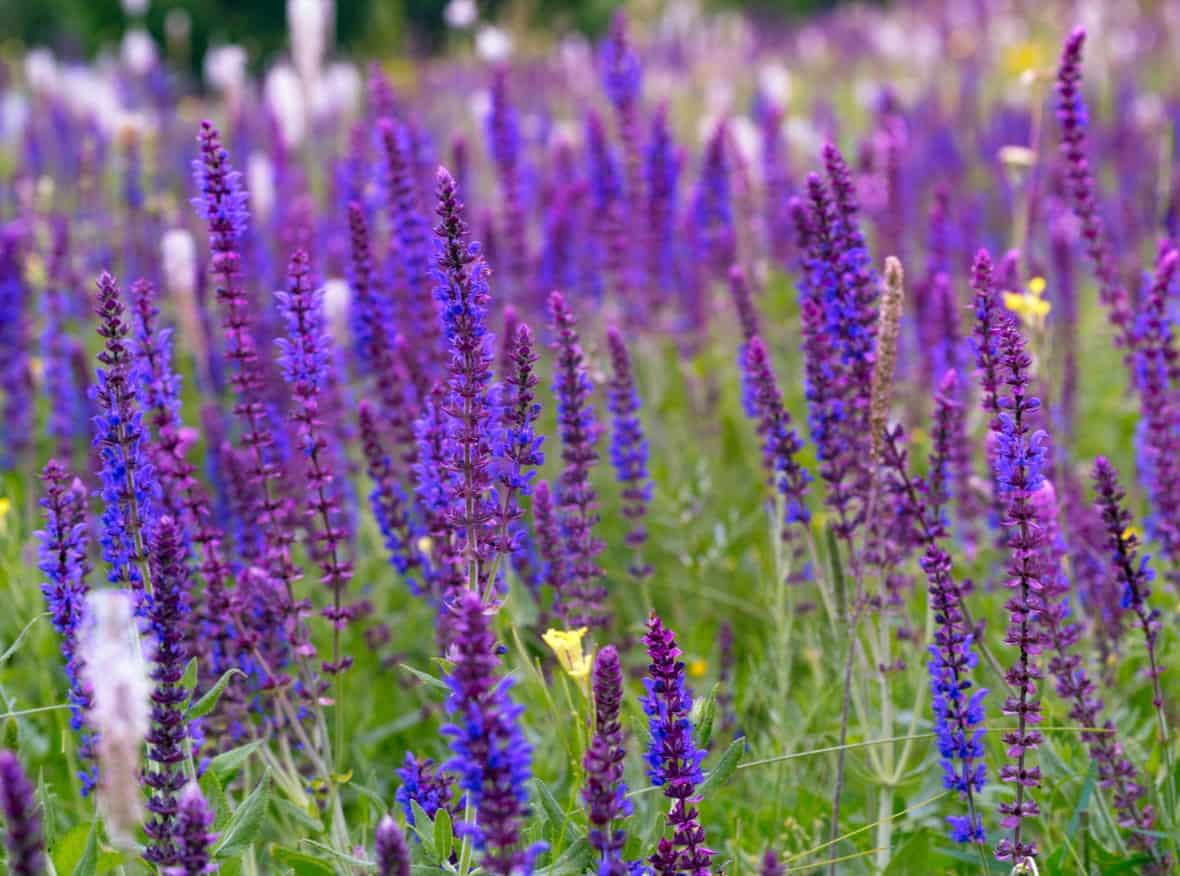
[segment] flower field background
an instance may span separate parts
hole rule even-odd
[[[1180,17],[1173,3],[964,2],[845,8],[790,24],[672,6],[618,11],[601,42],[476,24],[478,9],[452,1],[447,23],[462,36],[444,57],[357,65],[330,52],[329,4],[291,0],[289,52],[252,79],[242,49],[215,47],[192,82],[142,30],[127,33],[119,53],[81,65],[32,48],[0,70],[0,734],[0,802],[10,874],[452,874],[1171,873],[1180,852],[1176,626],[1180,611],[1180,355],[1172,325],[1180,300]]]

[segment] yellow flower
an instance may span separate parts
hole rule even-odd
[[[1125,539],[1135,538],[1137,541],[1142,539],[1142,533],[1136,526],[1128,526],[1123,532],[1122,537]]]
[[[6,518],[11,509],[12,505],[11,500],[6,497],[0,497],[0,533],[6,532],[7,526]]]
[[[432,551],[433,541],[431,537],[427,536],[422,536],[418,539],[417,546],[419,552],[425,555],[430,555]]]
[[[1004,67],[1007,74],[1014,77],[1020,76],[1044,66],[1045,61],[1044,52],[1040,44],[1027,40],[1012,45],[1007,48],[1004,57]]]
[[[570,677],[580,681],[589,677],[593,662],[593,652],[587,654],[583,653],[582,641],[588,630],[585,626],[574,630],[567,631],[550,629],[545,632],[542,638],[555,654],[560,665]]]
[[[697,679],[703,678],[707,674],[708,668],[708,663],[703,659],[698,658],[691,661],[688,665],[688,672],[691,677]]]
[[[1043,329],[1046,317],[1050,312],[1051,304],[1043,298],[1046,285],[1045,280],[1041,277],[1034,277],[1028,282],[1025,293],[1009,291],[1003,292],[1003,301],[1006,308],[1018,315],[1025,324],[1038,330]]]

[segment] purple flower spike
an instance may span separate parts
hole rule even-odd
[[[628,40],[626,15],[624,9],[618,9],[612,18],[608,35],[602,45],[599,54],[604,89],[611,103],[620,111],[635,104],[639,98],[642,81],[642,68],[639,58]]]
[[[124,308],[115,279],[105,271],[98,280],[98,333],[104,340],[104,348],[98,355],[99,364],[91,396],[99,412],[94,425],[94,446],[101,461],[101,487],[99,494],[103,501],[101,546],[103,558],[109,565],[109,579],[112,584],[142,591],[152,520],[158,496],[157,483],[148,456],[148,440],[135,395],[136,377]]]
[[[660,304],[673,295],[677,287],[677,245],[676,220],[679,210],[679,186],[683,160],[670,131],[666,105],[661,105],[653,115],[647,145],[643,157],[643,165],[646,187],[646,197],[643,214],[650,235],[645,243],[647,281],[654,304]]]
[[[290,386],[295,405],[292,417],[296,424],[308,483],[306,512],[311,541],[310,552],[319,565],[322,584],[332,592],[332,604],[322,610],[334,630],[332,660],[323,662],[324,673],[335,675],[352,665],[352,658],[340,653],[340,632],[352,617],[352,609],[344,603],[345,592],[353,572],[352,563],[342,554],[346,537],[343,526],[340,498],[328,452],[328,437],[319,413],[329,384],[333,357],[330,340],[325,328],[322,290],[312,290],[310,260],[304,250],[297,250],[289,261],[287,290],[276,293],[278,308],[287,325],[287,337],[276,340],[280,352],[278,359],[283,376]]]
[[[599,432],[589,400],[593,390],[580,344],[574,315],[559,292],[554,291],[549,298],[550,321],[555,337],[554,348],[557,352],[556,374],[553,390],[557,400],[557,418],[565,467],[561,475],[557,495],[565,547],[565,577],[557,594],[557,611],[572,628],[605,626],[609,619],[605,603],[606,592],[596,558],[604,546],[593,532],[598,520],[597,495],[588,475],[599,457],[596,448]]]
[[[39,503],[44,510],[45,528],[38,533],[38,568],[46,577],[41,588],[55,629],[60,637],[69,689],[71,727],[80,734],[79,755],[84,764],[93,758],[92,740],[85,726],[85,714],[91,704],[90,692],[83,679],[79,640],[86,609],[86,599],[90,589],[86,579],[90,571],[88,558],[87,494],[80,481],[71,478],[65,466],[55,460],[49,460],[41,474],[46,493]],[[93,769],[87,767],[81,773],[84,795],[94,788],[96,777]]]
[[[1031,793],[1041,785],[1041,767],[1028,765],[1028,758],[1042,744],[1042,734],[1035,728],[1042,718],[1039,688],[1043,676],[1039,655],[1051,644],[1038,622],[1038,613],[1046,607],[1042,594],[1047,579],[1044,559],[1045,531],[1038,519],[1034,498],[1044,482],[1043,472],[1048,453],[1046,433],[1034,429],[1034,420],[1041,407],[1038,399],[1029,394],[1031,358],[1013,316],[1002,313],[985,342],[996,351],[1007,389],[996,403],[999,412],[990,425],[995,447],[991,468],[1003,507],[1009,557],[1005,586],[1013,593],[1004,605],[1010,619],[1004,643],[1015,649],[1015,661],[1005,675],[1011,692],[1003,704],[1002,713],[1016,718],[1017,727],[1002,736],[1010,762],[1001,767],[1000,780],[1015,786],[1015,801],[1001,803],[1002,827],[1010,833],[997,844],[996,858],[1018,863],[1037,856],[1037,847],[1023,833],[1023,822],[1040,814],[1039,806]]]
[[[1086,37],[1084,28],[1076,28],[1064,43],[1056,84],[1056,111],[1062,134],[1061,151],[1066,163],[1066,188],[1074,211],[1081,222],[1086,251],[1093,264],[1099,282],[1100,298],[1109,311],[1111,320],[1117,330],[1116,342],[1124,345],[1128,343],[1131,326],[1131,312],[1127,293],[1118,276],[1118,270],[1098,212],[1095,181],[1087,159],[1087,130],[1090,122],[1082,93],[1082,50]]]
[[[5,430],[5,439],[0,450],[0,468],[14,467],[29,448],[34,434],[33,419],[35,409],[32,396],[33,384],[29,358],[30,344],[28,311],[32,302],[23,277],[20,254],[22,234],[18,223],[0,227],[0,392],[5,397],[1,415]]]
[[[1173,387],[1176,367],[1175,341],[1169,309],[1170,290],[1180,265],[1180,250],[1166,249],[1160,257],[1136,319],[1129,360],[1133,367],[1133,380],[1140,397],[1140,458],[1143,481],[1154,512],[1146,522],[1149,532],[1159,542],[1163,556],[1175,564],[1180,558],[1180,439],[1175,426],[1180,415]]]
[[[759,869],[760,876],[784,876],[784,869],[776,853],[772,850],[768,849],[764,854]]]
[[[532,332],[526,324],[519,324],[515,329],[505,354],[505,371],[501,387],[502,429],[499,435],[501,444],[494,450],[499,461],[497,479],[500,486],[497,497],[498,507],[497,550],[505,556],[514,554],[522,538],[519,522],[523,515],[516,497],[530,495],[537,468],[545,462],[541,448],[544,438],[534,427],[541,410],[535,391],[539,381],[534,372],[537,359]]]
[[[147,737],[149,767],[143,776],[143,783],[150,789],[149,816],[144,828],[148,838],[145,859],[162,868],[179,862],[174,840],[174,828],[178,810],[177,793],[186,783],[181,765],[186,758],[185,741],[189,734],[184,718],[184,703],[189,695],[181,683],[188,657],[183,637],[188,613],[189,570],[181,530],[172,518],[164,516],[158,520],[151,555],[153,591],[149,602],[148,613],[155,645],[152,674],[151,710],[152,726]]]
[[[3,812],[5,823],[5,842],[8,852],[8,865],[11,876],[42,876],[45,872],[45,857],[40,815],[37,810],[33,789],[16,755],[6,750],[0,750],[0,808]]]
[[[666,823],[673,833],[672,841],[661,837],[657,850],[649,859],[652,867],[659,876],[672,876],[684,872],[694,876],[708,876],[713,852],[705,846],[705,833],[699,822],[695,804],[701,800],[696,790],[703,778],[700,765],[706,753],[695,746],[690,718],[692,697],[685,680],[685,665],[679,658],[681,654],[674,635],[653,611],[649,618],[644,640],[650,660],[648,674],[644,682],[648,694],[640,700],[649,719],[651,742],[647,753],[648,775],[654,786],[663,787],[664,795],[673,801]]]
[[[426,815],[432,819],[440,809],[445,809],[453,815],[458,811],[453,804],[452,776],[436,768],[433,760],[415,757],[412,752],[407,752],[402,766],[396,771],[402,782],[396,793],[395,799],[402,809],[407,822],[411,827],[415,826],[414,802],[418,805]]]
[[[703,249],[702,256],[712,272],[719,276],[735,261],[737,243],[734,222],[732,197],[731,160],[729,153],[729,131],[727,122],[723,119],[717,125],[706,146],[692,208],[693,231],[701,242]]]
[[[275,440],[268,419],[263,366],[255,337],[253,309],[243,284],[241,247],[248,221],[247,198],[238,172],[231,167],[228,153],[221,145],[219,132],[208,122],[203,122],[199,133],[200,157],[194,164],[194,177],[198,193],[193,204],[207,223],[211,253],[210,269],[222,313],[226,357],[233,365],[232,383],[236,396],[233,410],[243,426],[239,444],[248,451],[247,481],[259,500],[254,512],[266,545],[266,565],[270,573],[288,588],[300,576],[291,559],[292,536],[284,520],[286,508],[281,496],[281,473],[272,450]],[[295,618],[288,618],[289,625],[295,625]]]
[[[468,566],[475,568],[480,588],[486,590],[489,565],[499,547],[493,527],[498,517],[491,491],[493,480],[493,451],[497,443],[496,406],[491,387],[494,355],[491,336],[486,324],[490,295],[487,283],[489,270],[477,243],[469,241],[462,203],[458,199],[454,180],[444,168],[438,168],[437,212],[436,296],[449,353],[443,407],[449,423],[448,440],[445,445],[447,470],[458,475],[447,513],[449,524],[458,539],[457,549]]]
[[[623,678],[618,654],[614,646],[606,646],[596,655],[592,675],[592,686],[595,709],[595,733],[583,759],[583,767],[586,773],[586,787],[581,791],[591,825],[590,840],[600,857],[599,876],[623,876],[629,871],[621,856],[626,833],[615,823],[631,814],[632,808],[623,779],[624,738],[620,720]]]
[[[984,688],[973,691],[972,673],[978,662],[964,600],[971,589],[971,581],[956,582],[952,574],[952,560],[942,543],[947,534],[939,504],[939,488],[909,474],[902,427],[886,430],[881,463],[892,474],[892,489],[908,509],[907,517],[916,524],[920,544],[925,548],[919,563],[927,579],[930,605],[937,628],[929,652],[928,670],[930,677],[934,723],[945,787],[958,793],[967,805],[967,815],[947,816],[952,840],[962,843],[984,843],[985,834],[976,796],[987,781],[982,736]],[[936,398],[936,420],[946,408],[945,396],[941,391]],[[938,483],[939,473],[932,462],[932,478]],[[953,370],[943,382],[944,389],[954,376]]]
[[[177,864],[166,871],[169,876],[205,876],[219,872],[219,866],[212,860],[212,848],[218,837],[211,830],[214,823],[214,814],[195,783],[190,783],[181,793],[178,811],[174,827],[173,841],[177,852]]]
[[[374,841],[378,876],[409,876],[411,869],[410,851],[404,834],[392,816],[387,814],[381,820],[376,830]]]
[[[760,337],[754,334],[746,344],[742,360],[743,380],[748,390],[753,413],[756,418],[763,446],[763,463],[769,479],[784,498],[783,537],[787,537],[790,526],[795,523],[806,528],[812,517],[805,501],[810,477],[797,460],[802,444],[793,427],[790,416],[783,403],[782,395],[765,347]]]
[[[561,531],[561,527],[552,491],[547,481],[540,481],[535,488],[532,506],[538,551],[545,568],[543,577],[544,583],[550,586],[556,597],[566,585],[568,572]]]
[[[368,499],[381,532],[390,562],[399,573],[407,577],[407,582],[414,593],[420,592],[420,585],[411,575],[421,564],[421,557],[416,544],[417,536],[410,517],[407,498],[395,476],[392,463],[382,444],[374,408],[368,401],[361,401],[358,410],[361,447],[367,464],[367,472],[374,485]]]
[[[647,531],[643,524],[652,496],[653,485],[648,476],[648,445],[639,415],[641,404],[633,373],[630,355],[620,332],[616,327],[610,327],[607,333],[612,372],[608,388],[608,407],[612,416],[611,457],[617,478],[622,485],[622,509],[624,517],[632,524],[625,543],[637,551],[630,570],[636,578],[648,577],[653,570],[639,557],[638,550],[647,541]]]
[[[414,356],[419,366],[432,371],[439,352],[437,315],[430,289],[431,254],[428,221],[419,202],[417,183],[414,179],[408,133],[405,128],[387,119],[379,121],[379,132],[386,162],[386,183],[389,199],[389,215],[397,246],[390,258],[397,260],[393,275],[403,278],[403,296],[397,316],[401,326],[412,325],[418,329],[411,340]]]
[[[1132,517],[1123,504],[1125,493],[1118,483],[1118,473],[1105,457],[1095,459],[1092,473],[1097,499],[1096,506],[1102,517],[1113,572],[1122,589],[1121,606],[1135,614],[1143,635],[1149,665],[1148,676],[1152,685],[1153,702],[1162,728],[1166,726],[1165,703],[1160,680],[1163,671],[1158,659],[1157,646],[1161,628],[1160,611],[1149,605],[1153,575],[1148,554],[1138,558],[1138,539],[1131,529]],[[1125,757],[1113,734],[1087,734],[1091,753],[1099,765],[1099,776],[1104,786],[1113,788],[1113,800],[1122,825],[1136,828],[1128,833],[1128,843],[1133,847],[1152,854],[1151,869],[1144,872],[1161,873],[1170,872],[1171,857],[1157,848],[1155,838],[1148,833],[1154,823],[1154,813],[1150,804],[1140,807],[1136,801],[1143,795],[1143,789],[1136,780],[1134,769]]]
[[[451,739],[452,758],[446,768],[459,775],[459,785],[476,814],[472,822],[461,822],[456,828],[482,851],[482,868],[497,876],[530,875],[536,855],[545,848],[542,843],[521,849],[521,834],[529,811],[526,785],[531,775],[531,751],[518,722],[523,709],[510,700],[511,679],[498,677],[497,645],[484,604],[477,593],[465,590],[456,600],[450,657],[455,665],[448,679],[451,692],[446,708],[452,720],[441,731]]]

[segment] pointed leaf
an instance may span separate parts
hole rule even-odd
[[[739,738],[733,740],[723,753],[717,764],[708,774],[699,787],[698,792],[702,797],[711,791],[724,785],[732,776],[736,770],[745,745],[745,738]]]
[[[229,858],[242,853],[254,843],[262,828],[269,799],[268,788],[270,773],[266,773],[254,789],[235,810],[220,839],[214,850],[215,857]]]
[[[235,667],[225,671],[212,688],[203,695],[188,709],[188,716],[190,720],[202,717],[210,713],[217,705],[227,686],[235,675],[245,677],[245,673]]]

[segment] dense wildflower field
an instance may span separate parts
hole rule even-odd
[[[457,39],[447,58],[359,66],[331,57],[321,3],[291,2],[291,52],[254,80],[235,46],[211,50],[202,83],[183,79],[143,31],[130,31],[119,54],[82,66],[33,48],[0,73],[0,718],[0,802],[9,874],[209,874],[703,874],[1172,873],[1180,852],[1178,701],[1180,590],[1180,141],[1179,21],[1170,3],[963,2],[849,8],[789,25],[669,9],[615,21],[600,43],[480,29],[452,2]]]

